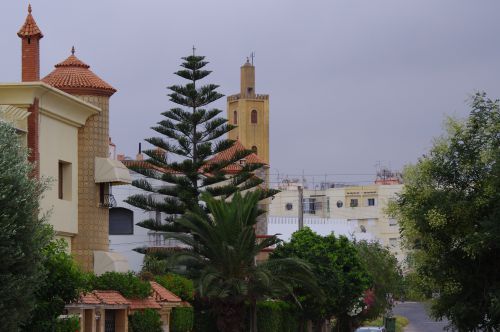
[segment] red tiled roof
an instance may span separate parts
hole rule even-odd
[[[69,93],[78,94],[94,94],[110,96],[114,94],[116,90],[90,70],[90,66],[86,64],[74,55],[74,47],[71,54],[67,59],[62,62],[55,65],[55,69],[42,80],[44,82],[52,86]]]
[[[152,281],[150,281],[151,286],[152,286],[155,298],[160,301],[173,302],[181,302],[182,300],[177,296],[156,282]]]
[[[101,290],[95,290],[89,293],[83,294],[82,293],[77,303],[82,304],[97,305],[101,304],[110,305],[128,305],[131,303],[127,299],[122,296],[118,291],[106,290],[107,291]]]
[[[153,298],[151,297],[147,297],[149,298],[141,299],[130,299],[130,309],[132,310],[145,309],[161,309],[161,305]]]
[[[240,141],[236,140],[232,147],[221,152],[217,154],[211,159],[208,162],[208,164],[223,162],[234,158],[235,154],[246,149]],[[231,164],[222,169],[226,172],[231,173],[235,173],[240,171],[243,167],[244,163],[253,164],[262,164],[266,165],[266,163],[261,160],[255,153],[252,153],[247,156],[239,161]],[[243,165],[239,163],[243,161]]]
[[[129,300],[128,300],[121,295],[118,291],[108,290],[105,291],[101,290],[96,290],[92,292],[101,302],[102,304],[113,305],[126,305],[130,304]]]
[[[29,5],[28,8],[28,14],[27,16],[24,24],[17,33],[19,37],[23,38],[24,37],[28,37],[39,36],[40,38],[44,38],[42,33],[31,14],[31,5]]]

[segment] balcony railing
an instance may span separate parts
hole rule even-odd
[[[106,208],[112,208],[117,206],[117,204],[116,200],[112,194],[104,194],[100,203],[100,206]]]

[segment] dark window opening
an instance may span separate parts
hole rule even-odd
[[[117,207],[119,208],[113,208],[109,210],[109,235],[133,235],[133,211],[125,208]]]
[[[358,205],[358,199],[351,199],[350,202],[350,207],[357,207]]]
[[[233,113],[233,124],[236,125],[238,124],[238,115],[236,109]]]
[[[368,206],[375,206],[375,199],[373,198],[369,198],[368,201]]]
[[[253,124],[257,124],[257,112],[256,110],[252,110],[251,115],[251,123]]]
[[[64,166],[62,162],[59,162],[58,165],[58,197],[59,199],[63,199],[63,191],[64,185],[63,180],[64,182],[63,172]]]
[[[31,38],[27,38],[27,43],[30,44],[31,44]]]
[[[256,145],[252,146],[252,148],[251,148],[253,152],[253,153],[257,154],[258,150],[256,146],[254,146]]]

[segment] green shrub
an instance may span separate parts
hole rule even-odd
[[[170,273],[165,275],[161,276],[155,278],[156,282],[157,282],[164,287],[178,296],[185,301],[192,301],[194,297],[194,289],[193,282],[190,280],[181,276],[174,274]]]
[[[79,319],[77,316],[70,316],[64,319],[57,320],[55,327],[55,332],[74,332],[79,331],[80,328]]]
[[[293,307],[289,304],[283,301],[265,301],[257,303],[257,327],[259,332],[273,332],[277,331],[288,332],[297,332],[299,323],[297,318],[297,316],[293,311]]]
[[[161,275],[166,273],[168,269],[167,262],[165,259],[158,258],[155,256],[150,255],[146,255],[144,259],[142,268],[142,272],[149,272],[153,274],[154,275]]]
[[[194,321],[194,311],[192,307],[175,307],[172,311],[170,324],[171,332],[188,332],[193,329]]]
[[[143,281],[141,280],[131,272],[126,273],[112,272],[107,272],[102,275],[94,278],[92,282],[93,289],[100,290],[115,290],[121,293],[125,298],[147,298],[151,294],[152,290],[149,282]]]
[[[133,315],[129,316],[129,332],[162,332],[162,324],[160,314],[156,311],[152,309],[147,309],[135,312]]]
[[[216,318],[210,310],[195,310],[194,315],[194,324],[193,331],[196,332],[218,332],[217,326],[216,323]]]

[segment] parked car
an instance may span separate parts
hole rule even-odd
[[[376,327],[370,326],[372,327],[361,327],[355,330],[355,332],[386,332],[386,331],[385,327]]]

